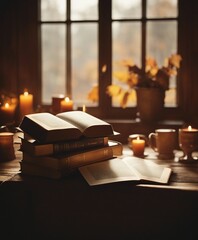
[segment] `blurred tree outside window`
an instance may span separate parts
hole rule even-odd
[[[117,71],[125,71],[124,67],[119,64],[123,60],[132,61],[139,66],[143,66],[146,57],[151,57],[155,58],[158,64],[162,65],[165,58],[173,53],[177,53],[177,35],[178,11],[177,0],[106,0],[106,2],[111,2],[111,10],[106,13],[110,15],[108,19],[111,29],[111,33],[99,30],[101,17],[105,15],[106,10],[105,6],[99,10],[99,0],[41,0],[41,61],[42,83],[42,104],[51,104],[51,100],[53,96],[62,95],[67,95],[72,98],[77,107],[84,104],[87,106],[98,107],[100,102],[90,102],[87,97],[90,91],[95,85],[100,87],[104,84],[98,69],[100,64],[99,53],[109,55],[111,60],[111,81],[117,83],[113,73]],[[177,83],[176,79],[172,79],[170,86],[170,90],[166,92],[166,106],[177,106]],[[101,53],[99,47],[107,42],[99,42],[101,38],[99,34],[110,36],[112,48],[107,52]],[[119,103],[113,98],[112,107],[119,107]],[[134,96],[131,102],[130,107],[136,106],[136,100]]]

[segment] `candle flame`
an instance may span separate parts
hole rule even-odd
[[[5,108],[9,108],[10,104],[9,106],[9,103],[5,103]]]
[[[188,131],[191,131],[192,129],[193,128],[189,125],[188,127]]]
[[[140,140],[140,138],[141,137],[137,136],[137,140]]]
[[[65,97],[65,102],[69,102],[70,101],[69,97]]]
[[[28,96],[29,92],[28,94],[28,91],[25,91],[24,94],[24,96]]]

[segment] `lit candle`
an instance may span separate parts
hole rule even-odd
[[[143,156],[144,154],[145,144],[145,140],[141,139],[138,137],[137,138],[132,140],[132,146],[133,154],[136,156]]]
[[[23,95],[22,93],[19,98],[20,104],[20,112],[22,118],[25,115],[29,114],[33,112],[33,95],[28,93],[26,90]]]
[[[194,160],[193,155],[192,157],[192,152],[197,150],[198,148],[198,129],[194,128],[193,128],[190,126],[188,126],[188,128],[179,129],[179,145],[182,150],[183,150],[184,154],[185,155],[180,158],[181,161],[186,160]]]
[[[7,123],[13,121],[14,117],[14,116],[16,105],[7,103],[5,103],[1,108],[2,116],[3,118],[5,123]]]
[[[73,110],[73,101],[71,100],[67,97],[65,99],[61,101],[61,112],[69,111]]]
[[[182,131],[191,132],[197,132],[198,130],[198,129],[192,128],[190,124],[188,127],[189,128],[183,128]]]

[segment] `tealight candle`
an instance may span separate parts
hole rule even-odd
[[[145,144],[145,140],[141,139],[138,137],[137,138],[132,140],[132,148],[134,156],[143,156],[144,154]]]
[[[33,112],[33,95],[28,93],[28,91],[25,91],[24,93],[19,96],[20,108],[20,112],[22,118],[25,115],[29,114]]]
[[[66,97],[65,99],[61,101],[61,112],[69,111],[73,110],[73,101],[68,98],[70,97]]]

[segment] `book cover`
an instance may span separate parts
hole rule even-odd
[[[84,137],[77,140],[64,141],[53,143],[42,144],[33,139],[29,139],[21,138],[21,146],[20,150],[29,154],[33,156],[40,156],[53,155],[63,153],[67,153],[82,150],[90,149],[95,147],[99,147],[106,146],[108,143],[108,137],[88,138],[84,138]]]
[[[154,183],[167,184],[169,180],[172,171],[170,168],[164,167],[153,162],[148,160],[144,160],[139,158],[133,157],[126,157],[122,158],[116,158],[108,160],[103,162],[90,164],[90,165],[80,167],[79,170],[82,175],[90,186],[104,184],[119,182],[126,181],[130,181],[145,182]]]
[[[48,168],[59,170],[67,170],[76,169],[79,167],[92,163],[101,161],[112,158],[113,157],[122,155],[122,153],[123,147],[121,143],[114,141],[109,140],[108,145],[104,147],[100,147],[84,151],[74,153],[69,155],[67,154],[62,155],[46,156],[38,157],[34,157],[24,152],[23,153],[23,157],[22,162],[29,162],[29,163]]]
[[[55,115],[46,112],[42,113],[37,113],[33,114],[25,115],[22,121],[19,126],[21,130],[29,135],[33,138],[42,143],[50,143],[60,141],[64,141],[69,140],[78,139],[83,136],[86,137],[103,137],[110,136],[114,135],[114,131],[111,125],[106,122],[95,117],[85,112],[81,111],[72,111],[68,112],[65,112]]]

